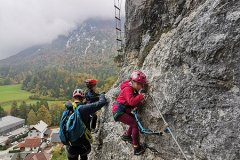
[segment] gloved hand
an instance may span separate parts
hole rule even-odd
[[[109,99],[108,100],[105,96],[105,92],[104,92],[100,94],[100,96],[103,95],[105,99],[105,106],[108,106],[110,102]]]
[[[65,103],[65,107],[68,109],[72,109],[73,107],[72,103],[68,101]]]
[[[136,107],[131,110],[133,111],[137,111],[137,107]]]
[[[139,93],[147,93],[148,89],[148,85],[143,85],[142,89],[139,90]]]
[[[141,89],[140,89],[138,93],[141,94],[143,93],[147,93],[147,91],[143,88]]]
[[[99,100],[101,101],[105,101],[106,102],[107,101],[105,96],[106,95],[101,93],[99,96]]]
[[[138,93],[144,96],[143,97],[147,96],[146,95],[145,93]]]
[[[138,92],[138,94],[141,94],[143,91],[143,89],[140,89]]]

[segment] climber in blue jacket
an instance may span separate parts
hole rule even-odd
[[[99,95],[100,94],[96,93],[96,89],[97,81],[96,79],[87,79],[85,82],[87,89],[85,92],[85,97],[86,101],[88,104],[96,102],[99,100]],[[90,127],[93,132],[96,128],[97,122],[97,116],[95,113],[91,115]]]

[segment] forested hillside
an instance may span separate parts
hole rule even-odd
[[[113,84],[116,79],[117,68],[113,61],[113,58],[115,54],[114,27],[113,20],[89,19],[81,24],[67,35],[61,35],[49,44],[44,44],[36,46],[33,46],[22,51],[16,55],[0,61],[0,85],[4,85],[22,83],[22,89],[32,92],[34,95],[30,98],[37,99],[41,97],[47,98],[63,99],[70,96],[73,89],[77,87],[84,88],[84,80],[88,78],[96,78],[99,80],[98,87],[99,91],[105,91]]]
[[[72,91],[76,88],[86,88],[85,85],[84,81],[89,78],[92,78],[99,79],[98,85],[99,91],[103,91],[107,89],[113,84],[116,79],[115,77],[108,74],[103,74],[96,77],[96,76],[90,74],[82,73],[72,73],[68,71],[60,70],[55,68],[53,69],[46,69],[42,71],[35,73],[28,73],[25,78],[22,85],[22,89],[23,89],[31,92],[35,94],[29,98],[35,99],[39,99],[45,97],[44,99],[48,99],[55,98],[65,99],[65,97],[70,98]]]

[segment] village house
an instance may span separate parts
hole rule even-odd
[[[35,153],[31,153],[27,152],[16,153],[12,156],[11,160],[19,160],[19,156],[22,160],[49,160],[51,156],[50,154],[44,151],[44,152]]]
[[[37,153],[39,150],[42,143],[42,142],[41,138],[28,138],[23,142],[18,144],[17,146],[19,147],[21,151],[30,151],[34,153]]]
[[[40,120],[36,125],[30,127],[30,130],[28,134],[28,137],[32,138],[36,137],[44,139],[42,138],[46,139],[49,138],[50,134],[51,134],[51,130],[47,128],[49,127],[48,126],[44,121]]]
[[[40,153],[36,153],[28,154],[25,158],[25,160],[49,160],[50,158],[50,154],[46,152],[38,152]]]

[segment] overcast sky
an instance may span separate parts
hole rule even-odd
[[[93,17],[110,18],[114,18],[114,10],[113,6],[114,0],[0,0],[0,59],[13,55],[22,50],[33,45],[45,43],[50,42],[60,34],[66,34],[72,29],[79,23],[89,18]],[[122,0],[123,6],[124,6],[125,0]]]

